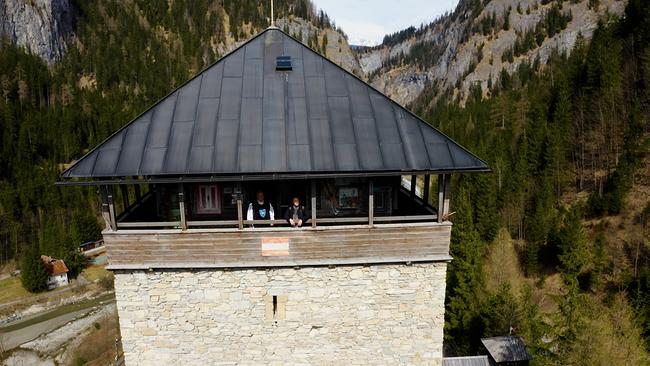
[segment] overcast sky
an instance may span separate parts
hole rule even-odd
[[[404,29],[412,25],[417,27],[422,23],[428,23],[447,11],[453,10],[459,0],[319,0],[312,0],[319,9],[323,9],[330,17],[349,37],[350,43],[356,45],[375,45],[380,43],[384,35]]]

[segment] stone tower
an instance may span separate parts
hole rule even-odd
[[[445,286],[451,228],[448,221],[451,173],[488,171],[489,167],[480,159],[378,91],[272,26],[197,75],[122,128],[64,172],[62,185],[99,185],[106,227],[103,234],[114,279],[126,365],[182,364],[186,365],[333,364],[441,364]],[[302,227],[292,227],[286,219],[303,220]],[[290,210],[294,196],[301,202]]]

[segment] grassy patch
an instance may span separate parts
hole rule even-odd
[[[120,338],[119,331],[119,326],[116,318],[112,317],[107,317],[100,320],[92,331],[85,335],[82,341],[74,351],[75,358],[71,365],[97,366],[111,364],[117,353],[121,351],[115,343],[115,339]]]
[[[27,291],[23,288],[19,277],[12,277],[0,281],[0,303],[3,303],[15,300],[32,295]]]
[[[112,272],[111,272],[107,270],[102,266],[91,266],[83,270],[82,274],[86,279],[92,282],[108,277],[112,277]]]

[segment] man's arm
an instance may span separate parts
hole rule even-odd
[[[300,218],[304,221],[302,222],[307,222],[309,220],[310,216],[308,216],[306,208],[303,206],[301,210],[301,216]]]
[[[247,214],[247,220],[253,220],[254,216],[253,213],[253,206],[251,202],[248,207]]]

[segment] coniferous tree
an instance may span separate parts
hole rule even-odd
[[[455,197],[456,214],[454,218],[454,225],[452,229],[452,241],[450,245],[450,253],[454,259],[448,266],[448,281],[446,298],[447,302],[445,314],[445,338],[447,342],[447,348],[450,353],[459,355],[472,353],[479,346],[477,336],[480,332],[480,326],[478,295],[481,289],[482,277],[481,271],[482,245],[478,233],[474,228],[469,192],[462,186]]]
[[[33,293],[45,291],[47,288],[47,283],[48,275],[47,270],[37,246],[33,246],[24,256],[21,266],[21,281],[24,288],[28,291]]]

